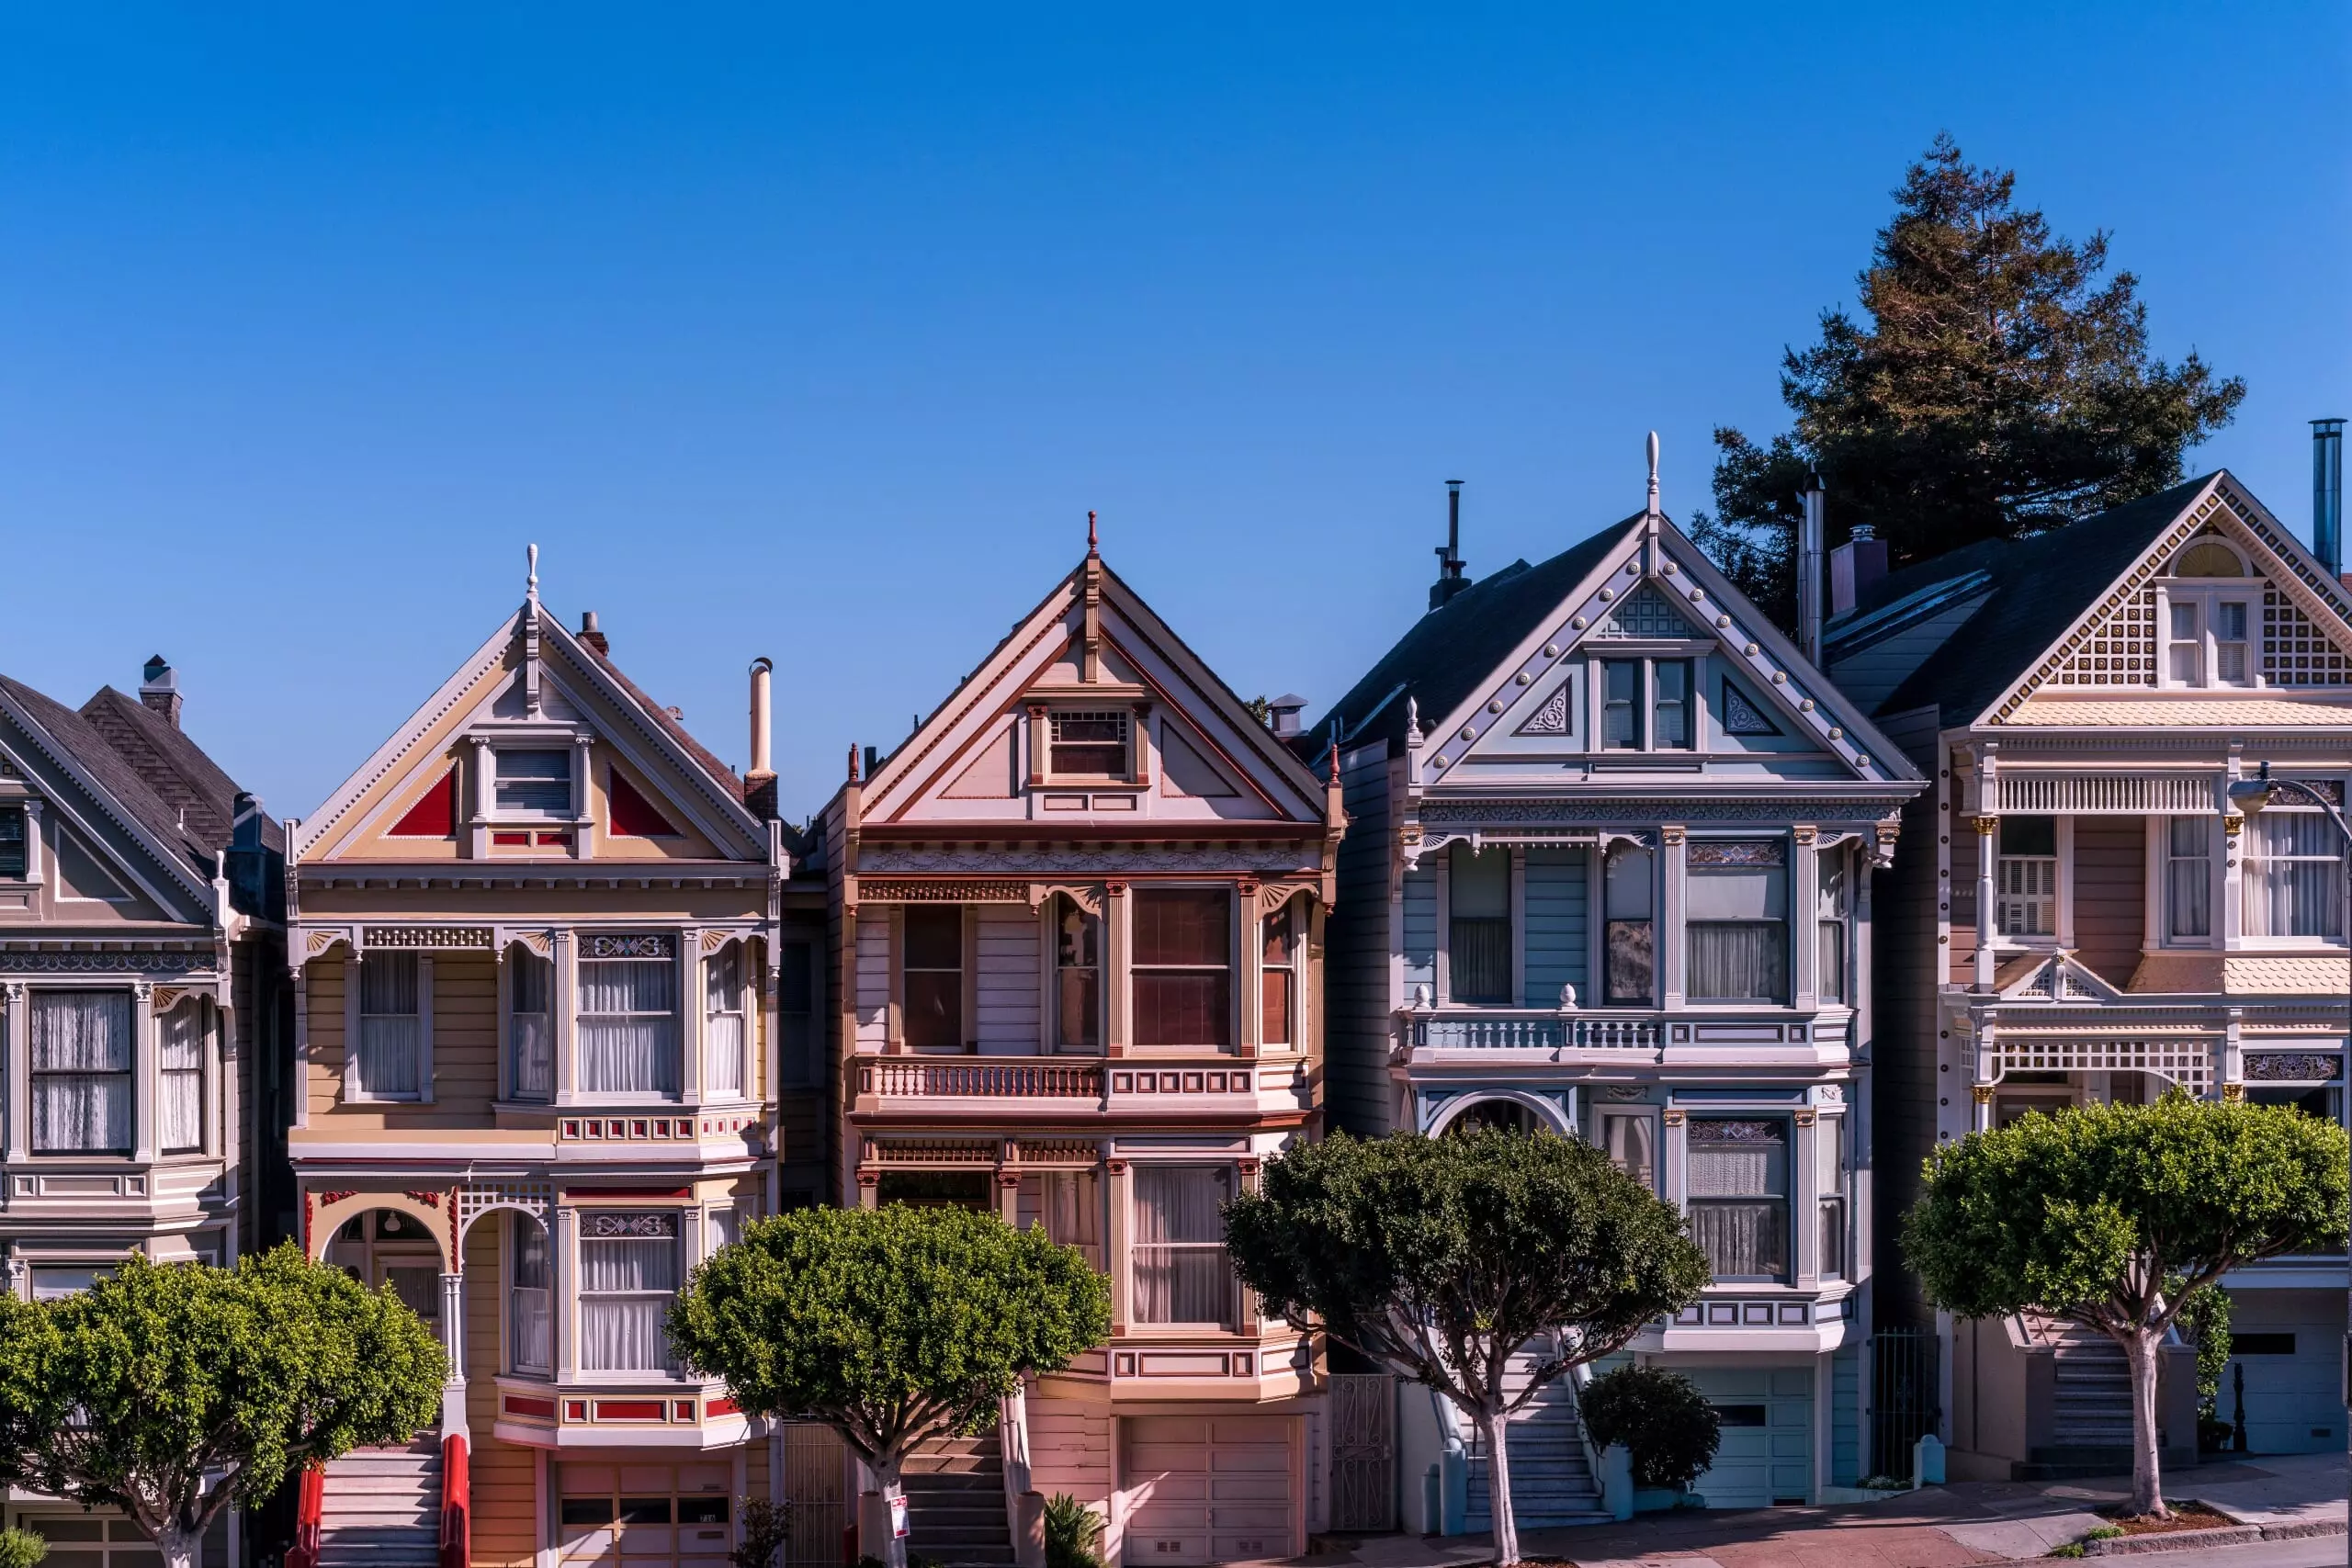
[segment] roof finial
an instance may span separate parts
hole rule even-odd
[[[1654,430],[1648,433],[1646,446],[1648,471],[1646,513],[1653,516],[1659,515],[1659,491],[1658,470],[1659,446],[1657,433]]]
[[[1099,554],[1097,513],[1091,508],[1088,513],[1088,555],[1093,557]]]
[[[1340,747],[1335,738],[1329,750],[1329,783],[1337,786],[1340,782]]]
[[[857,745],[854,742],[848,747],[847,766],[847,778],[849,783],[857,783],[860,779],[860,761]]]
[[[538,582],[537,570],[538,547],[535,542],[526,546],[526,596],[531,602],[537,603]]]

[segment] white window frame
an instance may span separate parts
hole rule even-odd
[[[2252,878],[2256,863],[2267,858],[2256,854],[2259,818],[2248,821],[2242,830],[2235,875],[2236,884],[2234,903],[2238,916],[2236,946],[2248,951],[2341,950],[2346,947],[2347,923],[2352,918],[2346,910],[2342,878],[2352,877],[2352,868],[2346,865],[2346,846],[2332,828],[2325,837],[2328,850],[2326,854],[2288,857],[2291,863],[2315,863],[2332,859],[2338,868],[2339,885],[2334,905],[2339,930],[2337,936],[2251,934]],[[2324,818],[2317,806],[2282,804],[2267,808],[2261,817],[2293,815]],[[2319,785],[2334,784],[2352,794],[2340,781],[2313,778],[2305,781]]]
[[[1191,1159],[1170,1158],[1133,1164],[1125,1196],[1128,1206],[1125,1265],[1127,1303],[1126,1323],[1147,1333],[1227,1333],[1243,1329],[1243,1289],[1234,1272],[1229,1247],[1222,1238],[1214,1242],[1149,1243],[1140,1240],[1140,1200],[1138,1178],[1146,1173],[1176,1170],[1224,1171],[1228,1199],[1245,1190],[1241,1171],[1232,1159]],[[1216,1251],[1225,1254],[1227,1288],[1223,1320],[1147,1320],[1142,1317],[1142,1297],[1136,1276],[1139,1254],[1148,1248],[1200,1252]]]
[[[413,953],[418,964],[418,1089],[413,1094],[388,1095],[369,1091],[362,1082],[357,1065],[362,1020],[360,972],[368,959],[363,953],[354,952],[345,964],[345,1031],[342,1093],[346,1103],[426,1104],[434,1103],[434,1003],[433,954],[408,949],[374,949],[374,953]]]
[[[589,1292],[584,1288],[587,1277],[586,1250],[600,1241],[617,1238],[594,1237],[587,1234],[592,1220],[604,1215],[661,1215],[670,1220],[678,1287],[667,1293],[673,1302],[692,1266],[687,1250],[692,1242],[686,1213],[672,1208],[582,1207],[572,1228],[582,1258],[567,1288],[560,1274],[557,1282],[560,1295],[567,1296],[575,1327],[574,1352],[582,1375],[601,1380],[675,1382],[683,1375],[673,1349],[671,1366],[661,1369],[599,1369],[587,1366],[586,1309],[590,1299],[644,1299],[662,1292]]]
[[[2237,558],[2241,574],[2231,578],[2168,577],[2158,580],[2158,615],[2155,628],[2160,644],[2157,670],[2159,688],[2176,690],[2256,690],[2266,686],[2260,661],[2261,618],[2266,579],[2247,563],[2244,552],[2224,541],[2201,536],[2189,544],[2188,549],[2218,545]],[[2226,681],[2221,677],[2220,654],[2225,642],[2218,637],[2219,607],[2225,603],[2240,605],[2245,616],[2244,636],[2225,644],[2242,649],[2243,680]],[[2175,674],[2173,657],[2176,649],[2192,652],[2197,667],[2193,678]],[[2188,637],[2176,636],[2174,617],[2177,610],[2188,610],[2195,624]]]
[[[699,966],[686,961],[695,949],[678,928],[643,925],[616,930],[580,931],[573,935],[569,976],[560,964],[555,983],[565,991],[559,1002],[570,1025],[557,1042],[559,1099],[564,1083],[564,1053],[570,1053],[571,1103],[625,1105],[673,1105],[692,1102],[695,1063],[691,1054],[698,1048],[698,1031],[689,1032],[700,998],[691,988],[699,985]],[[588,1089],[581,1062],[585,1024],[591,1018],[647,1018],[662,1016],[650,1013],[587,1014],[581,1004],[589,964],[609,962],[651,961],[592,951],[600,939],[657,938],[668,943],[673,990],[673,1041],[679,1081],[678,1092]]]
[[[158,1153],[167,1157],[201,1157],[213,1149],[216,1122],[213,1100],[215,1052],[213,1048],[218,1015],[204,998],[187,997],[167,1013],[155,1014],[152,1025],[156,1033],[156,1109]],[[168,1077],[190,1069],[166,1067],[163,1056],[164,1035],[172,1020],[183,1012],[189,1014],[196,1032],[198,1066],[192,1070],[197,1079],[197,1142],[175,1146],[166,1143],[162,1121],[167,1100],[162,1091]]]
[[[732,937],[700,961],[696,1005],[703,1010],[699,1043],[702,1053],[702,1100],[732,1102],[758,1099],[753,1066],[755,1037],[753,1022],[757,1001],[756,980],[746,942]],[[737,1022],[736,1088],[730,1091],[715,1091],[714,1052],[717,1032],[712,1025],[729,1018]],[[713,1010],[710,1005],[711,986],[722,964],[731,962],[735,968],[735,1004],[732,1010]]]

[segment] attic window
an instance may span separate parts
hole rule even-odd
[[[571,754],[566,750],[495,750],[495,805],[501,815],[569,819],[572,814]]]
[[[1117,711],[1072,711],[1050,715],[1049,772],[1057,777],[1125,778],[1128,774],[1129,714]]]
[[[27,814],[21,807],[0,808],[0,877],[23,879],[28,872]]]

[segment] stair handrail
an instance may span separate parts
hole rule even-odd
[[[1576,1426],[1580,1447],[1585,1455],[1597,1495],[1604,1486],[1605,1468],[1602,1452],[1594,1445],[1589,1427],[1582,1414],[1581,1393],[1593,1380],[1595,1375],[1589,1362],[1578,1362],[1569,1367],[1568,1373],[1572,1398],[1576,1407]]]
[[[1034,1489],[1027,1427],[1024,1382],[1000,1398],[998,1428],[1001,1461],[1001,1477],[1009,1533],[1018,1558],[1025,1537],[1022,1498]]]
[[[1433,1388],[1426,1390],[1435,1414],[1435,1425],[1441,1442],[1441,1514],[1437,1532],[1446,1537],[1463,1534],[1466,1529],[1469,1457],[1458,1410],[1452,1401]]]

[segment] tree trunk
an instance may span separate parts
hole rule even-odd
[[[172,1524],[154,1530],[153,1536],[165,1568],[196,1568],[201,1540],[201,1534]]]
[[[2161,1495],[2157,1399],[2159,1331],[2139,1328],[2122,1343],[2132,1378],[2133,1448],[2132,1513],[2162,1517],[2168,1513]]]
[[[883,1463],[875,1467],[876,1483],[884,1501],[886,1510],[894,1516],[904,1496],[902,1480],[902,1455],[894,1453],[886,1457]],[[886,1533],[881,1557],[886,1568],[908,1568],[909,1539],[891,1530]]]
[[[1507,1447],[1508,1418],[1498,1399],[1491,1407],[1476,1412],[1474,1418],[1486,1445],[1488,1461],[1488,1485],[1490,1511],[1498,1563],[1502,1568],[1520,1562],[1520,1551],[1510,1493]]]

